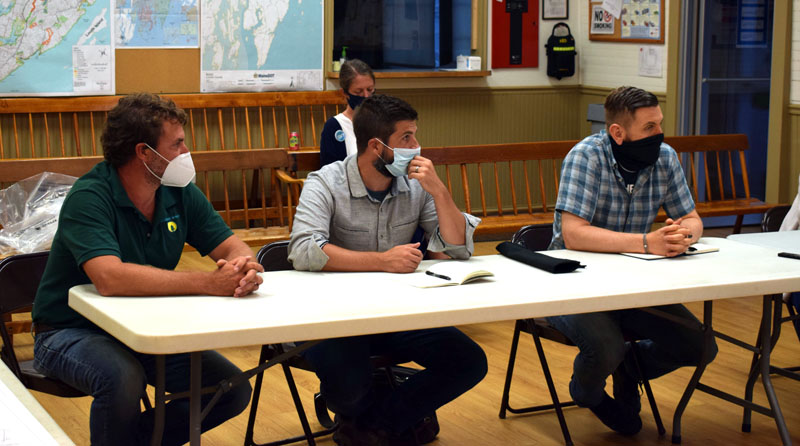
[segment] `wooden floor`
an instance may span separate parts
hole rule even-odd
[[[472,390],[438,411],[442,431],[433,446],[496,445],[561,445],[563,441],[555,415],[551,412],[534,415],[510,416],[503,421],[497,417],[513,328],[513,321],[459,327],[483,347],[489,359],[488,376]],[[693,397],[683,418],[683,445],[769,445],[780,444],[774,422],[769,418],[754,413],[752,433],[741,433],[742,409],[698,391]],[[644,426],[642,432],[631,438],[622,437],[609,431],[587,409],[567,408],[565,413],[575,443],[581,445],[669,445],[672,425],[672,414],[693,370],[684,368],[651,383],[669,434],[659,439],[648,406],[644,404],[642,415]],[[256,441],[272,440],[300,433],[300,428],[284,379],[276,368],[267,372],[266,385],[262,392],[256,434]],[[512,391],[512,405],[548,403],[548,394],[530,337],[521,343]],[[755,338],[760,310],[761,297],[749,297],[715,302],[715,326],[719,330],[751,342]],[[745,351],[719,340],[719,356],[708,368],[703,381],[741,396],[751,356]],[[37,398],[77,445],[87,445],[90,398],[64,399],[36,393]],[[800,393],[800,383],[776,376],[774,382],[794,442],[800,445],[800,408],[795,399]],[[559,394],[566,399],[572,361],[578,350],[545,341],[545,347]],[[247,412],[203,436],[203,445],[242,445],[247,419]],[[773,356],[775,365],[800,365],[800,342],[791,327],[787,325]],[[312,374],[298,371],[296,377],[309,417],[313,421],[312,396],[319,383]],[[246,347],[220,351],[243,369],[257,365],[258,347]],[[185,253],[182,268],[213,268],[213,264],[199,259],[195,253]],[[495,242],[479,243],[477,254],[494,253]],[[16,341],[23,350],[30,351],[30,337],[20,336]],[[767,404],[760,383],[756,388],[756,401]],[[320,445],[334,445],[329,436],[318,441]],[[689,308],[699,314],[701,304],[691,304]]]

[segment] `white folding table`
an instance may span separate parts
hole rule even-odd
[[[0,361],[0,435],[0,444],[24,446],[74,446],[74,444],[47,412],[13,373],[4,362]]]
[[[546,316],[641,307],[757,295],[769,295],[800,288],[800,271],[797,261],[776,257],[773,250],[723,239],[705,238],[702,242],[719,246],[720,252],[650,261],[618,255],[561,250],[547,252],[553,256],[578,260],[588,267],[568,274],[553,275],[498,255],[471,258],[476,268],[494,272],[494,279],[464,285],[420,290],[407,284],[411,275],[380,273],[331,273],[287,271],[263,273],[264,283],[254,295],[243,298],[198,296],[168,297],[102,297],[91,284],[70,289],[69,305],[104,330],[136,351],[158,355],[192,352],[191,445],[200,443],[200,350],[317,339]],[[676,412],[673,439],[680,439],[680,414]],[[689,389],[681,402],[684,408],[691,393]],[[761,356],[768,359],[769,342]],[[421,264],[420,272],[431,263],[427,261]]]

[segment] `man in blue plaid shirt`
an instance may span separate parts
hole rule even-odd
[[[662,115],[657,98],[653,94],[635,87],[619,87],[606,98],[605,107],[606,130],[585,138],[570,151],[563,164],[553,228],[554,234],[550,249],[569,249],[599,252],[634,252],[673,256],[681,254],[702,235],[703,225],[697,213],[676,152],[663,142]],[[608,427],[622,434],[633,435],[641,430],[639,384],[641,378],[653,379],[683,366],[697,365],[702,358],[703,334],[698,331],[638,309],[625,310],[551,317],[548,321],[566,335],[579,347],[570,384],[570,395],[579,406],[588,407]],[[637,337],[643,376],[639,376],[623,332]],[[699,323],[687,308],[679,304],[657,307],[662,311]],[[669,217],[663,227],[651,232],[650,228],[662,206]],[[613,399],[604,391],[608,375],[613,375]],[[716,354],[716,343],[707,347],[709,362]]]

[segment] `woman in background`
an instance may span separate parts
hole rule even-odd
[[[364,99],[375,93],[375,78],[371,68],[363,61],[356,59],[350,59],[342,64],[339,75],[339,82],[342,91],[347,100],[347,108],[341,113],[327,120],[322,131],[320,143],[320,168],[326,165],[343,159],[347,156],[356,153],[356,139],[354,134],[352,121],[355,110]]]

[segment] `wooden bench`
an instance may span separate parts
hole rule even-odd
[[[192,151],[289,147],[290,132],[297,131],[301,147],[318,148],[319,135],[326,120],[345,108],[344,99],[337,91],[291,92],[163,95],[172,99],[187,112],[189,119],[186,126],[187,144]],[[0,159],[15,158],[40,158],[101,155],[102,151],[99,140],[108,111],[115,106],[121,96],[101,96],[97,97],[25,98],[0,99]]]
[[[482,221],[475,234],[509,234],[528,224],[552,222],[562,160],[574,145],[576,141],[556,141],[506,144],[424,148],[422,156],[431,159],[460,209],[465,212],[480,217]]]
[[[720,135],[678,136],[664,138],[666,142],[678,152],[696,203],[696,208],[701,217],[736,216],[733,233],[740,233],[744,215],[763,213],[779,204],[770,204],[751,196],[745,153],[749,148],[747,136],[743,134],[724,134]],[[701,181],[705,187],[704,195],[698,192]]]
[[[555,202],[558,192],[561,162],[569,151],[578,141],[554,141],[545,142],[425,148],[422,155],[429,158],[440,168],[439,173],[462,210],[484,219],[475,234],[509,234],[528,224],[552,222]],[[684,167],[697,210],[701,217],[736,216],[733,233],[740,233],[743,215],[762,213],[777,205],[764,202],[751,196],[745,154],[749,147],[746,135],[740,134],[681,136],[665,138],[665,142],[677,151]],[[667,217],[662,209],[658,219],[662,221]],[[699,193],[701,180],[704,185],[704,193]]]
[[[271,191],[280,203],[280,191],[276,182],[272,181],[273,173],[290,167],[290,160],[285,149],[253,149],[248,150],[204,151],[193,153],[193,159],[197,172],[197,184],[225,221],[239,237],[249,244],[256,246],[289,238],[288,215],[280,204],[273,205],[267,193]],[[99,156],[26,159],[8,159],[0,161],[0,177],[9,182],[15,182],[46,171],[76,176],[81,176],[103,159]]]

